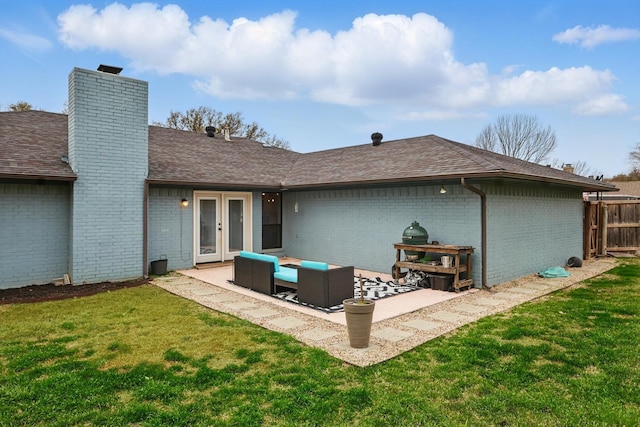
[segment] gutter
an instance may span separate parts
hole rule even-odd
[[[146,280],[149,276],[148,271],[148,211],[149,183],[145,180],[143,194],[143,255],[142,253],[143,260],[143,276]]]
[[[482,271],[482,288],[491,289],[491,287],[487,285],[487,226],[486,203],[486,194],[481,190],[466,183],[465,178],[461,176],[461,183],[462,187],[467,189],[480,196],[481,202],[481,245],[482,255],[481,259]]]

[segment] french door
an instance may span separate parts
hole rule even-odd
[[[194,192],[195,203],[194,212],[194,242],[195,246],[194,251],[196,264],[201,263],[216,262],[231,259],[241,251],[251,247],[251,220],[250,209],[251,193],[244,193]]]

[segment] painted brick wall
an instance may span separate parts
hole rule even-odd
[[[395,260],[394,243],[401,242],[403,230],[416,220],[429,232],[429,241],[436,240],[443,244],[472,245],[475,249],[473,262],[475,283],[480,283],[480,200],[478,196],[457,186],[449,186],[447,194],[439,194],[440,185],[412,187],[308,192],[285,192],[283,196],[284,230],[283,234],[285,253],[291,256],[307,259],[324,261],[341,265],[353,265],[360,268],[389,273]],[[296,201],[299,208],[297,213],[293,212]]]
[[[149,195],[148,248],[149,252],[149,261],[159,260],[164,255],[168,260],[168,270],[184,269],[193,267],[193,191],[182,189],[150,188]],[[185,208],[181,206],[180,202],[184,197],[189,201],[189,206]]]
[[[429,241],[436,240],[443,244],[472,245],[475,250],[473,257],[473,278],[477,287],[482,284],[481,249],[480,197],[458,186],[448,186],[446,195],[439,194],[439,187],[424,186],[381,189],[302,192],[284,193],[284,237],[286,254],[295,257],[319,260],[388,273],[396,257],[392,244],[401,241],[402,231],[416,219],[429,233]],[[540,271],[550,266],[563,265],[570,256],[581,256],[582,240],[582,201],[580,193],[540,186],[482,186],[487,195],[487,284],[491,286]],[[293,212],[296,201],[299,207],[298,213]]]
[[[507,189],[500,187],[487,188],[488,222],[487,258],[488,268],[488,283],[495,284],[510,280],[541,271],[549,267],[564,266],[570,256],[582,257],[582,226],[583,206],[581,193],[548,188],[518,187]]]
[[[71,193],[70,185],[0,184],[0,289],[50,283],[54,279],[61,278],[67,271],[68,265],[70,220],[69,216]]]
[[[70,163],[78,178],[73,187],[71,236],[71,267],[70,272],[73,283],[91,283],[107,280],[119,280],[143,276],[143,201],[144,183],[148,169],[148,86],[147,82],[100,72],[74,68],[69,76],[69,153]]]

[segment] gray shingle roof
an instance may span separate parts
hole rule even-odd
[[[367,144],[305,154],[300,157],[288,174],[284,184],[289,188],[315,186],[326,186],[364,184],[380,184],[388,182],[416,182],[428,180],[448,180],[461,178],[520,179],[535,181],[550,182],[585,188],[597,188],[602,191],[613,187],[595,180],[541,165],[528,162],[495,153],[432,135],[384,142],[377,146]]]
[[[627,195],[628,196],[640,197],[640,181],[610,181],[609,183],[613,185],[618,188],[620,192],[619,196]]]
[[[0,177],[35,179],[72,180],[76,177],[69,165],[61,161],[61,156],[68,154],[67,138],[68,128],[66,115],[39,111],[30,111],[26,112],[0,112]]]
[[[301,154],[292,151],[264,146],[258,142],[241,138],[231,137],[231,141],[227,141],[219,135],[213,138],[201,133],[177,130],[154,126],[149,126],[149,181],[154,182],[187,183],[195,185],[214,185],[227,187],[280,188],[283,178]]]
[[[233,188],[304,188],[367,185],[380,185],[384,183],[438,181],[466,178],[499,179],[518,179],[556,183],[580,188],[584,191],[605,191],[616,188],[611,185],[552,168],[526,162],[432,135],[384,142],[377,146],[367,144],[302,154],[288,150],[264,147],[260,142],[232,137],[230,142],[219,136],[212,138],[203,133],[196,133],[153,126],[149,126],[149,182],[168,184]],[[67,154],[67,115],[30,110],[30,112],[0,112],[0,177],[14,178],[19,177],[67,180],[76,178],[68,164],[61,162],[60,157]]]

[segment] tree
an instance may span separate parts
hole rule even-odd
[[[629,153],[629,157],[632,164],[632,169],[636,169],[634,170],[640,169],[640,143],[637,143],[635,148]]]
[[[196,108],[192,108],[183,113],[171,111],[165,123],[158,122],[154,122],[155,125],[196,132],[205,132],[205,128],[209,126],[214,126],[221,134],[224,130],[228,129],[230,135],[242,137],[258,141],[266,145],[285,149],[289,149],[290,147],[288,142],[270,134],[255,122],[245,123],[245,122],[240,112],[224,114],[209,107],[203,106]]]
[[[19,102],[12,104],[9,105],[9,110],[12,111],[31,111],[33,107],[32,106],[31,104],[25,101],[19,101]]]
[[[498,118],[495,123],[489,125],[483,129],[476,139],[476,147],[535,163],[541,163],[556,148],[556,136],[551,127],[543,128],[535,116],[518,114],[516,115],[505,115]]]
[[[620,174],[616,175],[609,179],[606,180],[608,181],[612,181],[616,182],[623,181],[640,181],[640,169],[639,169],[635,167],[627,174]]]
[[[578,160],[571,163],[564,163],[558,160],[559,159],[554,159],[551,163],[552,168],[560,169],[564,170],[565,166],[572,166],[574,174],[582,176],[599,175],[599,173],[594,172],[588,165],[586,162]]]

